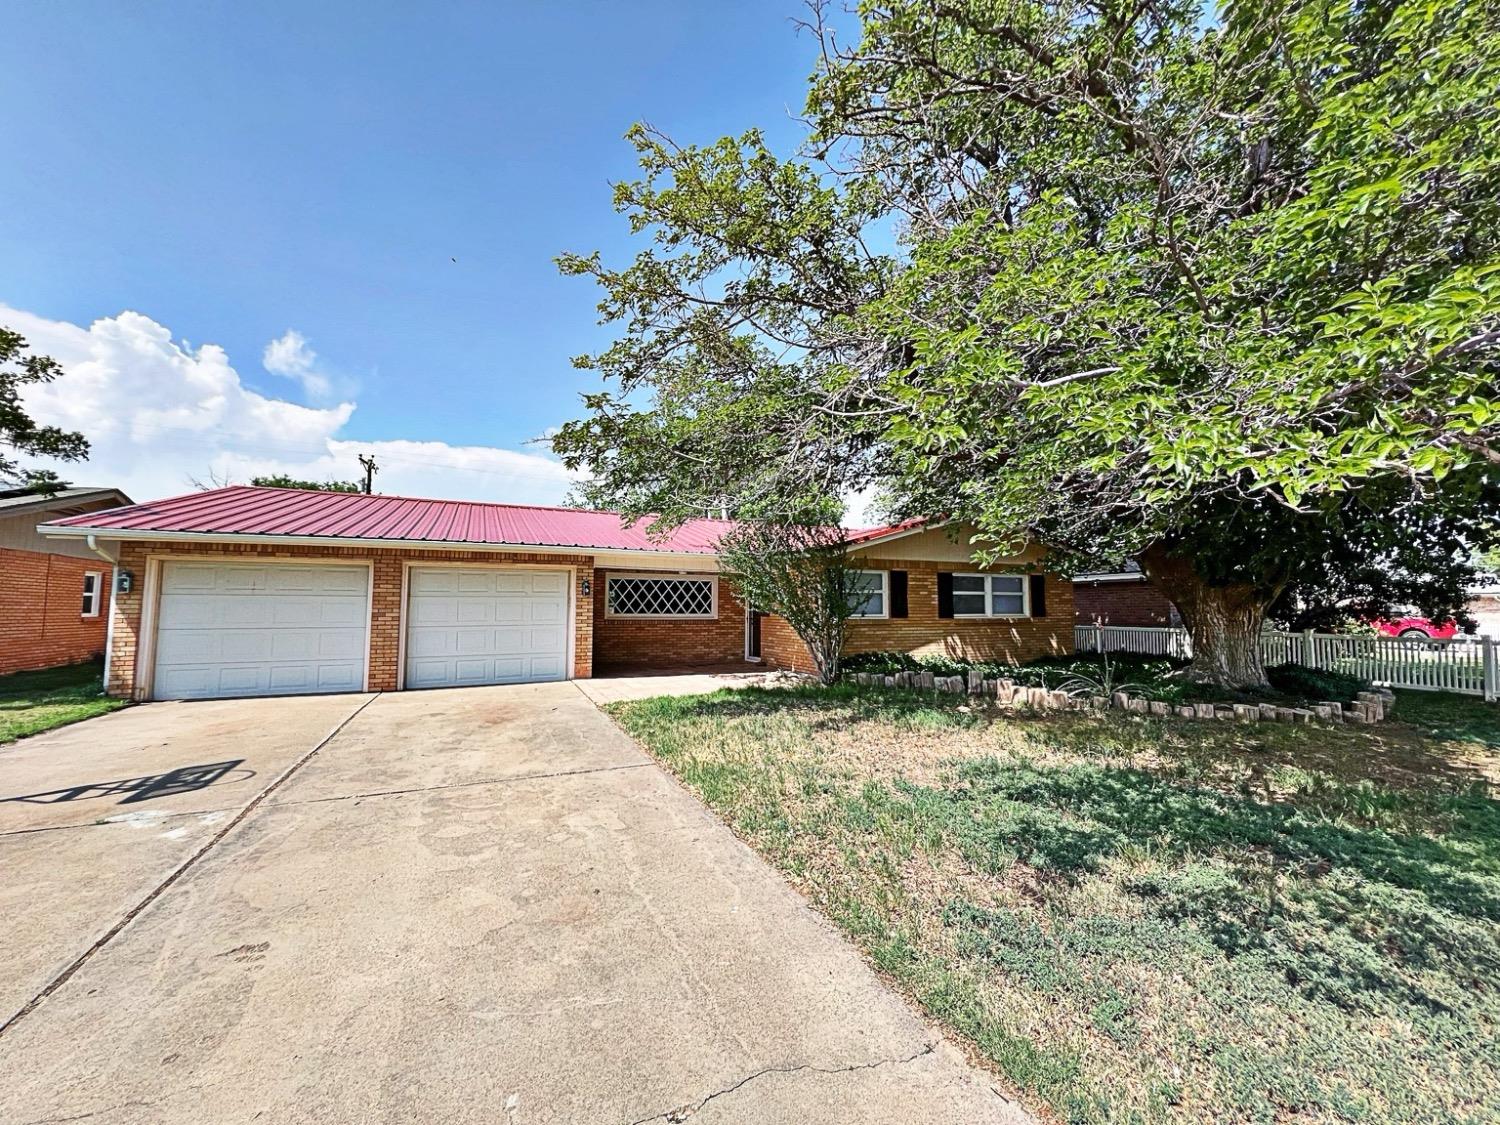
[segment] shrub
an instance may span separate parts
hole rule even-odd
[[[1355,676],[1288,663],[1266,668],[1267,677],[1275,691],[1288,695],[1318,701],[1352,701],[1358,692],[1368,690],[1368,682]]]

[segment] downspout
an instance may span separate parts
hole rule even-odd
[[[95,534],[91,533],[86,536],[86,544],[89,549],[110,564],[109,607],[106,629],[106,644],[104,657],[103,688],[107,694],[109,688],[112,653],[112,643],[115,620],[115,595],[118,573],[118,559],[110,554],[98,545]]]

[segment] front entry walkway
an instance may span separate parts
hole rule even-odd
[[[144,705],[0,750],[0,910],[0,1053],[7,1061],[0,1120],[200,1123],[421,1121],[507,1125],[552,1122],[1020,1122],[1028,1119],[882,983],[783,881],[642,754],[585,696],[582,684],[563,683],[366,696]]]
[[[575,681],[578,688],[593,702],[600,704],[662,696],[701,694],[729,688],[752,686],[774,686],[798,681],[797,677],[767,669],[760,665],[740,663],[727,665],[670,667],[647,669],[602,669],[591,679]]]

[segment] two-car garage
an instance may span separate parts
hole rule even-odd
[[[357,691],[367,688],[374,579],[373,564],[269,561],[162,560],[157,576],[151,696],[159,700]],[[569,571],[495,566],[410,565],[403,581],[402,648],[403,687],[414,688],[529,682],[566,679],[571,618]]]

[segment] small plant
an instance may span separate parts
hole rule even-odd
[[[1120,682],[1122,670],[1118,662],[1112,662],[1107,653],[1102,653],[1097,672],[1092,674],[1076,665],[1071,675],[1061,682],[1060,689],[1071,697],[1102,696],[1107,699],[1117,692],[1126,691],[1144,692],[1148,685],[1134,681]]]

